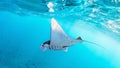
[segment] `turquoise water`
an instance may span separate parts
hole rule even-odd
[[[120,68],[120,37],[120,4],[119,0],[66,0],[50,0],[52,1],[44,0],[0,0],[0,68]],[[50,21],[53,17],[55,18],[64,30],[71,38],[76,38],[81,35],[82,39],[90,41],[98,44],[104,48],[88,43],[85,42],[76,44],[68,49],[68,52],[60,51],[54,51],[48,50],[44,52],[44,51],[40,50],[40,45],[44,42],[50,39]],[[52,2],[54,5],[54,11],[56,12],[49,12],[49,8],[47,6],[48,2]]]

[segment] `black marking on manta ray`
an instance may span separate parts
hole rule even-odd
[[[47,41],[42,44],[46,44],[50,45],[50,40]]]
[[[76,40],[81,40],[83,39],[79,36]]]

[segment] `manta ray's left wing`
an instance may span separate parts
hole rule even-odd
[[[60,44],[65,45],[69,44],[67,43],[72,39],[70,38],[69,38],[67,34],[66,34],[58,23],[53,17],[51,20],[51,41],[50,45],[62,45]]]

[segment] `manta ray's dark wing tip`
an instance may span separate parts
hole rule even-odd
[[[81,40],[83,39],[79,36],[76,40]]]

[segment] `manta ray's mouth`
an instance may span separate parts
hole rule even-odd
[[[40,48],[41,50],[45,51],[47,48],[43,43]]]

